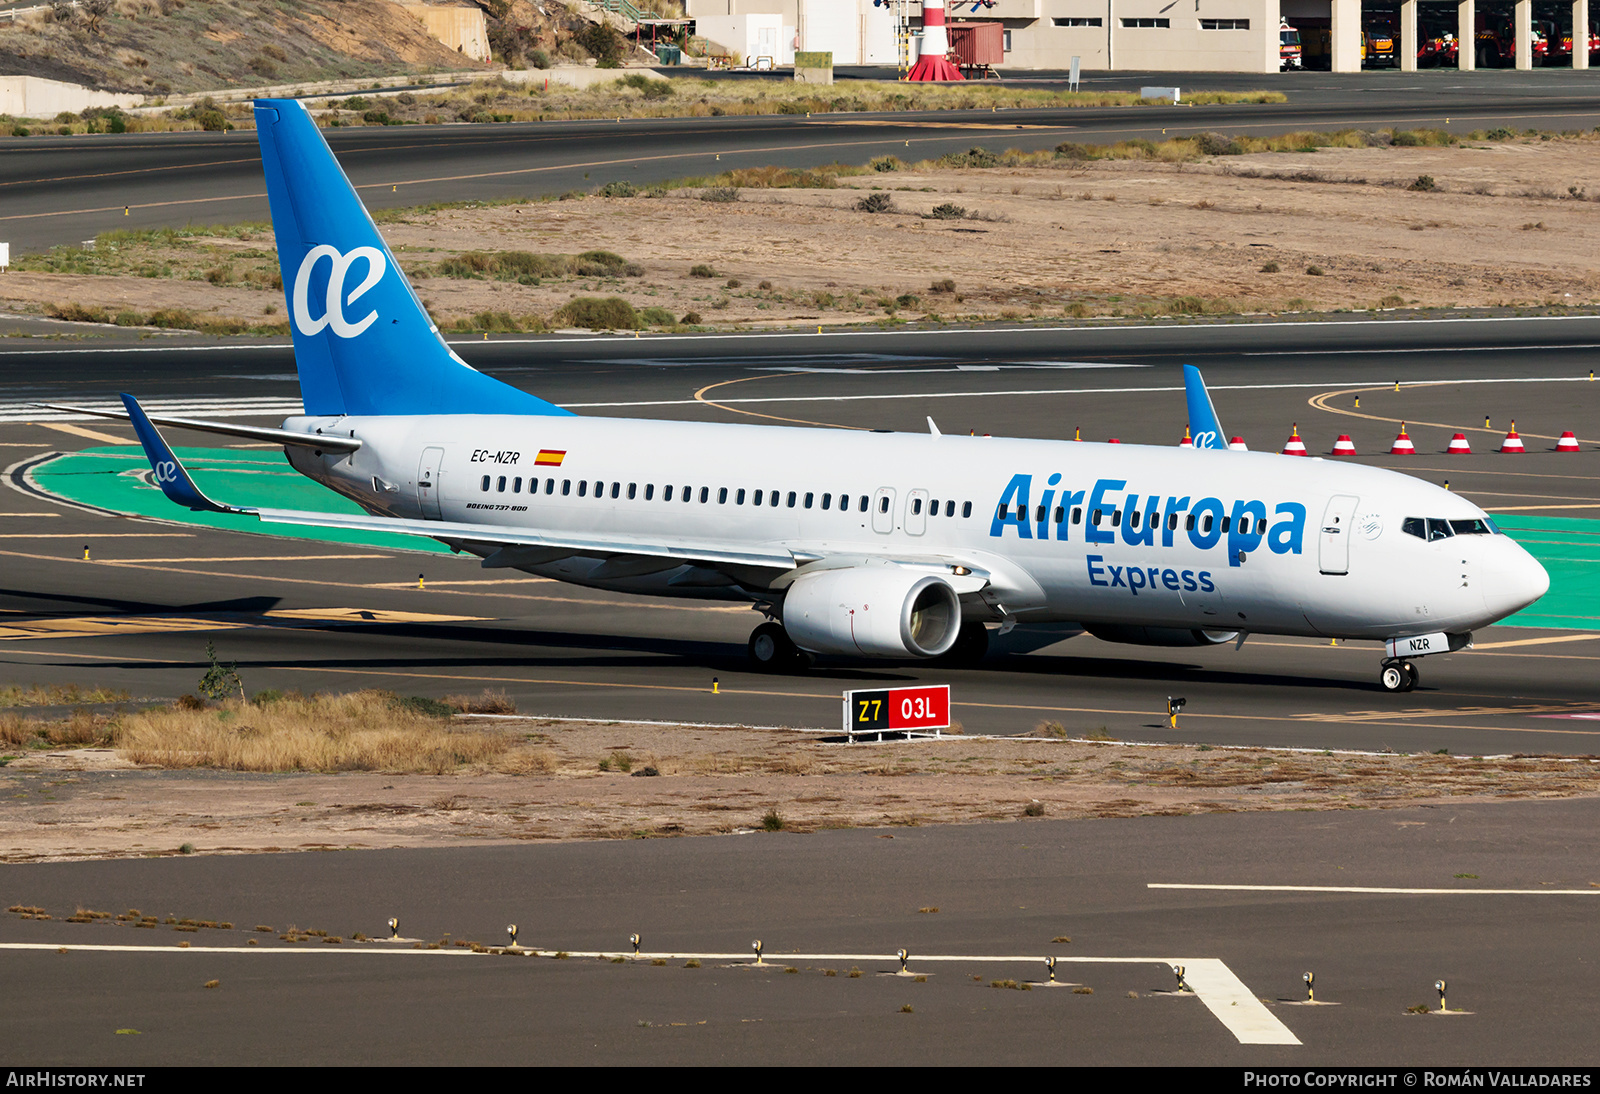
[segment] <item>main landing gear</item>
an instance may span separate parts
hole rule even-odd
[[[1420,674],[1413,662],[1391,658],[1382,663],[1380,674],[1380,684],[1385,691],[1392,693],[1409,692],[1415,689],[1420,681]]]
[[[752,632],[748,644],[748,656],[755,667],[762,671],[782,673],[800,671],[809,666],[809,656],[795,645],[780,624],[770,621],[760,625]]]

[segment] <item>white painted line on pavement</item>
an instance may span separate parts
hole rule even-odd
[[[1294,1034],[1261,1003],[1221,959],[1209,958],[1057,956],[1056,964],[1157,964],[1185,968],[1185,980],[1193,993],[1242,1044],[1302,1044]],[[475,956],[474,951],[464,947],[419,949],[376,939],[371,942],[334,946],[281,947],[138,945],[100,944],[0,943],[0,950],[225,955],[286,954],[428,956]],[[561,951],[521,947],[528,956],[553,957],[558,951],[573,959],[682,960],[690,959],[737,962],[756,968],[749,953],[628,953],[613,951]],[[827,954],[775,953],[763,964],[777,970],[795,962],[897,963],[898,957],[885,954]],[[1005,956],[936,954],[913,954],[909,963],[951,962],[1044,965],[1042,955]]]

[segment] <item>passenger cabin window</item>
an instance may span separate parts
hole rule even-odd
[[[669,484],[664,486],[663,491],[663,499],[666,503],[672,501],[673,497],[673,486]]]
[[[487,492],[490,490],[491,480],[491,476],[486,475],[481,478],[481,488],[483,492]]]
[[[499,476],[497,483],[497,492],[505,492],[507,484],[507,480],[506,476]]]
[[[735,498],[735,503],[738,505],[744,505],[746,500],[746,495],[747,491],[743,488],[737,490]]]
[[[637,484],[633,483],[629,483],[627,490],[627,496],[629,500],[633,500],[636,498]]]
[[[710,492],[708,487],[700,487],[700,503],[704,504],[708,502]]]
[[[726,504],[728,499],[728,488],[724,487],[719,488],[718,497],[718,504]]]
[[[561,492],[563,496],[568,496],[571,492],[571,480],[563,480]]]
[[[645,491],[644,500],[649,501],[653,500],[654,486],[653,484],[646,484]]]
[[[831,493],[823,493],[821,507],[824,510],[829,510],[832,496]]]
[[[813,508],[814,494],[810,492],[807,492],[804,497],[804,508],[809,509]]]
[[[797,494],[793,491],[788,492],[786,501],[787,507],[791,508],[795,507],[797,499]]]

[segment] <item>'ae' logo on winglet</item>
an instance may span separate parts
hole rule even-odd
[[[387,263],[381,250],[368,246],[360,246],[343,255],[333,246],[324,244],[312,248],[305,256],[295,277],[292,301],[295,324],[300,333],[311,337],[329,328],[340,338],[354,338],[363,333],[378,317],[375,310],[353,323],[345,317],[344,307],[353,303],[378,283],[385,274]],[[331,261],[322,316],[313,318],[310,311],[309,301],[311,276],[317,264],[323,257]],[[345,283],[351,267],[358,259],[366,262],[367,271],[364,279],[346,295]]]

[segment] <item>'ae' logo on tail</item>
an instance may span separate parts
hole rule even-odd
[[[334,246],[323,244],[313,248],[305,255],[294,280],[292,303],[295,324],[301,335],[314,336],[330,326],[334,334],[342,338],[354,338],[363,333],[378,317],[375,309],[354,323],[345,318],[344,307],[355,302],[383,278],[387,264],[384,254],[376,247],[360,246],[343,255]],[[309,304],[311,277],[319,261],[328,258],[332,264],[328,276],[324,309],[320,317],[312,317]],[[365,279],[346,295],[345,283],[351,267],[358,259],[366,261],[367,269]]]

